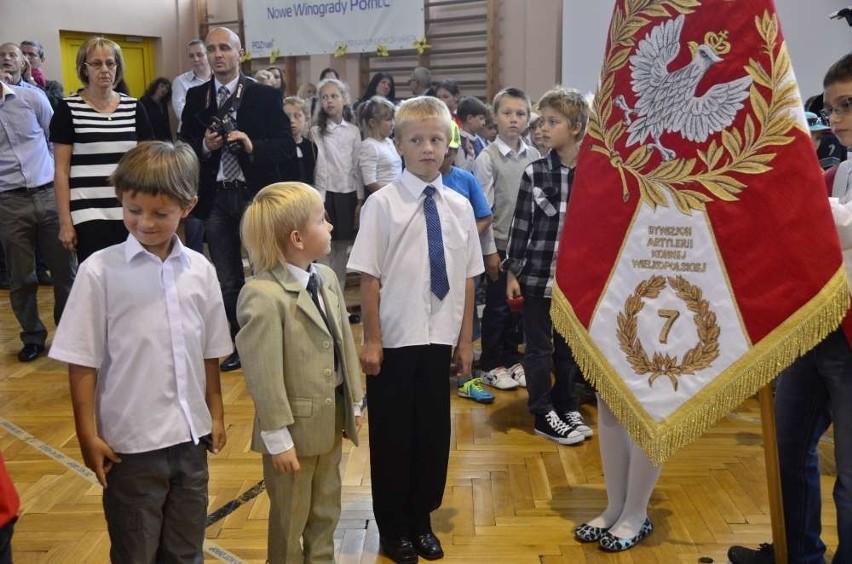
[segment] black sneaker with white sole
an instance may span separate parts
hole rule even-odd
[[[535,414],[535,434],[539,435],[563,445],[571,445],[581,443],[585,440],[584,434],[574,429],[559,417],[555,410],[552,410],[543,415]]]
[[[567,411],[562,414],[561,417],[571,428],[581,433],[586,440],[592,437],[594,433],[592,429],[587,425],[585,423],[580,412],[578,411]]]

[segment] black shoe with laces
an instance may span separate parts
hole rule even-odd
[[[775,564],[773,544],[766,543],[762,543],[757,550],[741,546],[732,546],[728,551],[727,556],[732,564]]]
[[[569,445],[581,443],[585,440],[583,434],[573,428],[561,419],[554,409],[543,415],[535,414],[535,434],[539,435],[563,445]]]

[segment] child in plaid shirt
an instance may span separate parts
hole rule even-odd
[[[578,401],[573,389],[575,375],[579,374],[579,369],[563,337],[553,330],[550,308],[558,247],[571,189],[580,142],[586,130],[590,112],[589,104],[578,91],[556,86],[541,98],[539,105],[542,134],[550,150],[546,156],[529,164],[523,174],[510,230],[503,268],[507,271],[507,296],[509,300],[524,298],[523,326],[526,339],[526,347],[522,363],[526,376],[529,410],[535,417],[535,433],[561,444],[577,444],[592,436],[593,430],[585,425],[578,409]],[[552,386],[550,374],[554,366],[556,377]]]

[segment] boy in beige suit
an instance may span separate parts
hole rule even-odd
[[[256,409],[252,449],[263,454],[264,477],[270,501],[268,541],[269,563],[334,562],[333,534],[341,511],[341,480],[339,468],[343,435],[357,444],[362,396],[358,356],[348,320],[343,293],[333,272],[328,267],[311,262],[329,253],[332,227],[325,219],[324,205],[317,191],[303,183],[278,183],[263,188],[245,211],[241,228],[243,241],[257,274],[240,292],[237,311],[240,330],[236,338],[245,378]]]

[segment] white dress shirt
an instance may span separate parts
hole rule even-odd
[[[186,101],[186,95],[189,89],[205,83],[210,79],[205,79],[197,76],[192,70],[186,72],[177,76],[172,82],[172,106],[178,121],[178,132],[180,132],[182,114]]]
[[[484,271],[477,230],[472,207],[466,198],[443,185],[439,173],[434,181],[425,183],[405,169],[399,179],[369,196],[362,209],[360,226],[347,267],[379,279],[381,285],[379,310],[383,347],[388,348],[434,344],[457,345],[465,304],[465,286],[467,279]],[[436,188],[434,198],[440,218],[446,266],[450,290],[442,301],[431,292],[428,242],[423,206],[424,198],[423,191],[428,183]]]
[[[147,250],[130,234],[125,242],[99,251],[81,264],[49,354],[53,359],[97,369],[96,418],[99,435],[117,453],[148,452],[192,440],[196,445],[201,437],[211,432],[211,416],[205,400],[206,380],[204,360],[228,356],[233,349],[219,285],[214,268],[204,256],[183,246],[175,235],[172,252],[164,261]]]

